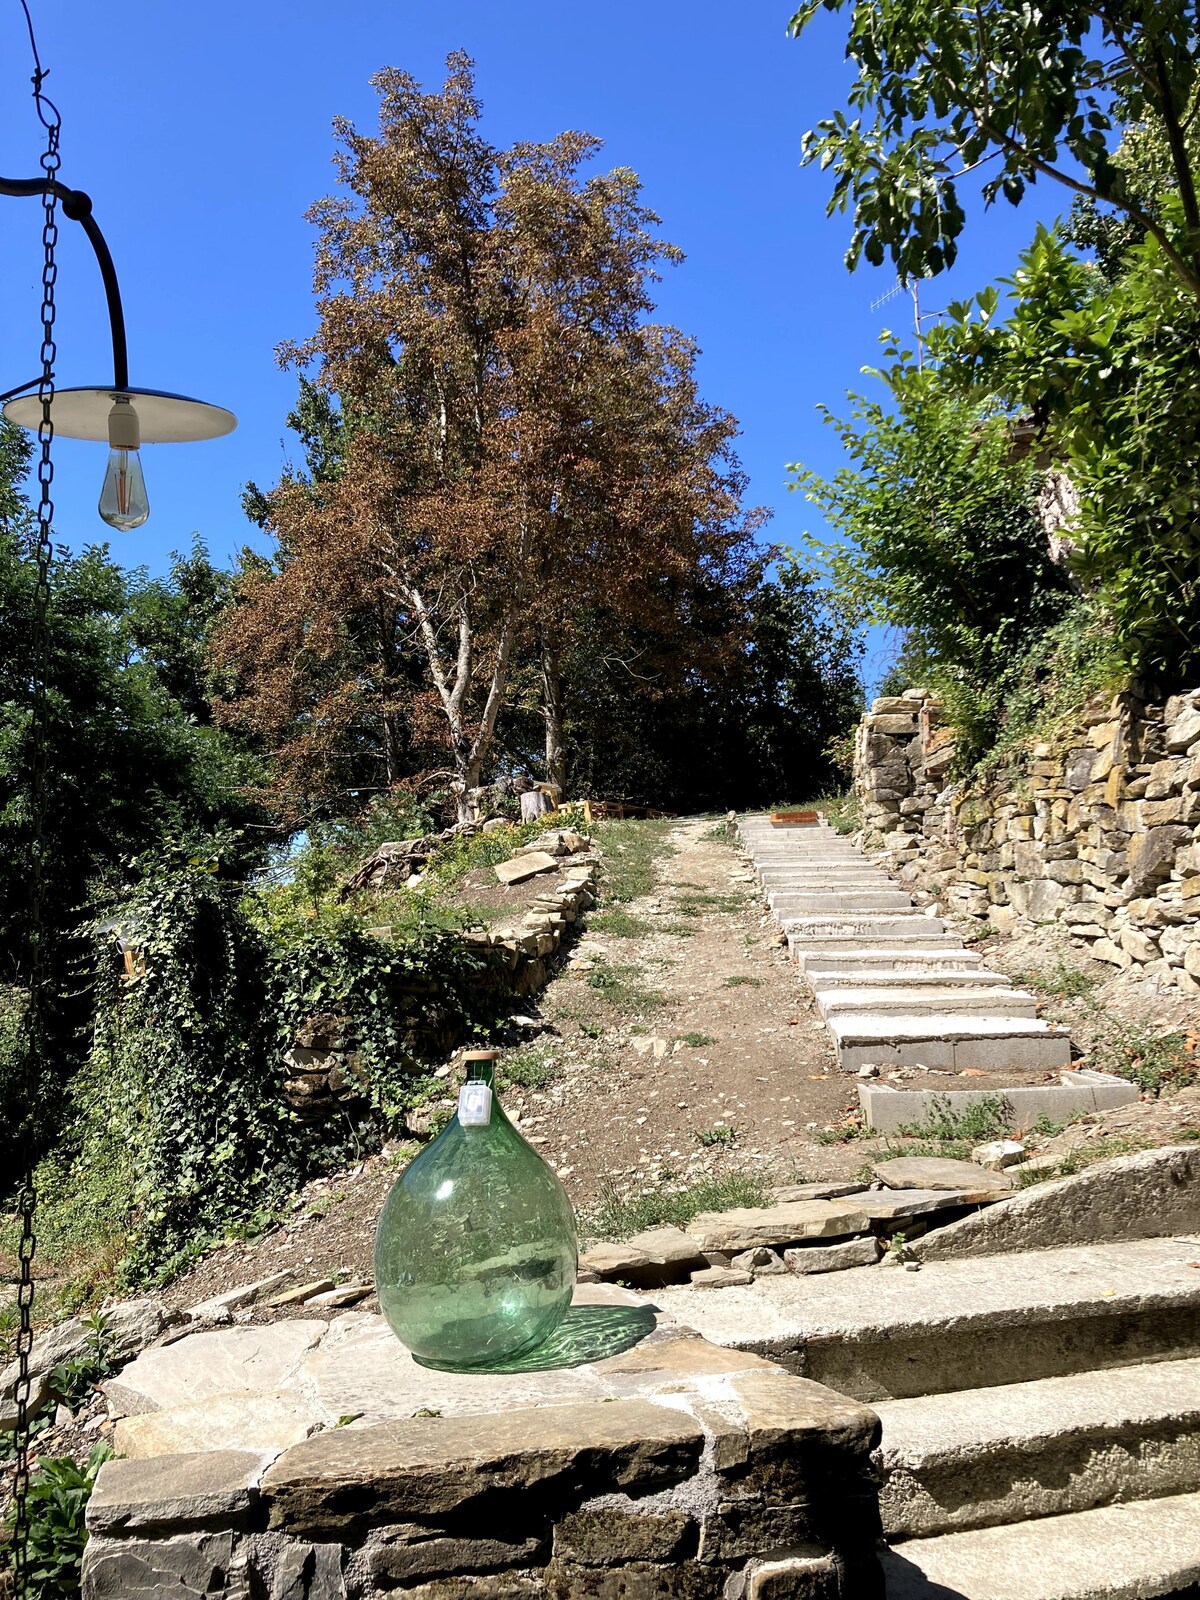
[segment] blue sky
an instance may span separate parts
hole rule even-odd
[[[152,517],[139,531],[111,539],[116,559],[162,571],[172,549],[187,548],[196,530],[222,562],[253,537],[238,504],[244,481],[273,482],[289,448],[283,425],[296,385],[272,359],[278,341],[303,336],[312,324],[310,202],[332,188],[330,120],[340,113],[369,128],[376,108],[368,77],[386,63],[439,83],[447,51],[463,46],[475,57],[488,137],[499,145],[581,127],[605,139],[604,162],[635,167],[670,237],[688,256],[661,284],[660,314],[700,340],[705,394],[738,416],[752,499],[777,510],[767,536],[790,544],[822,526],[816,510],[786,488],[785,463],[799,459],[825,473],[838,465],[837,441],[815,411],[820,401],[836,406],[877,352],[878,331],[911,315],[905,298],[871,310],[895,279],[887,269],[844,270],[848,219],[824,217],[827,180],[798,166],[801,133],[842,100],[847,79],[840,18],[825,16],[801,44],[786,38],[787,0],[639,0],[583,8],[544,0],[341,0],[205,0],[201,6],[127,0],[116,10],[89,0],[32,0],[50,91],[64,113],[62,180],[89,192],[118,264],[129,327],[132,382],[221,402],[239,414],[239,431],[223,441],[144,450]],[[0,201],[1,389],[37,371],[40,234],[36,201]],[[77,227],[65,223],[60,278],[60,382],[109,382],[107,333],[97,274]],[[1050,186],[1017,211],[1004,204],[974,216],[955,273],[924,288],[931,309],[1008,271],[1036,224],[1065,210],[1066,194]],[[29,72],[18,7],[0,5],[0,172],[21,177],[36,172],[41,136],[26,92]],[[101,446],[63,442],[58,453],[59,538],[77,547],[108,533],[94,513],[105,460]]]

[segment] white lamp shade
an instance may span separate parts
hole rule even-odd
[[[186,397],[159,391],[104,388],[74,388],[55,391],[50,410],[56,435],[109,443],[108,415],[116,399],[127,398],[137,412],[142,444],[191,442],[220,437],[233,431],[238,423],[234,414],[224,408]],[[3,408],[5,417],[29,431],[37,431],[42,419],[42,402],[35,393],[10,400]]]

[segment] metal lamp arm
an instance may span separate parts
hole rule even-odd
[[[0,178],[0,196],[33,197],[52,192],[59,201],[65,216],[80,223],[93,249],[102,278],[108,309],[113,350],[114,390],[125,392],[129,387],[127,347],[123,308],[114,264],[106,241],[92,213],[92,200],[85,192],[68,188],[55,180],[42,177],[24,180]],[[36,386],[42,380],[38,378],[0,395],[0,403]]]

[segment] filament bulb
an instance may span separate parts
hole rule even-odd
[[[139,452],[140,430],[136,413],[127,396],[116,396],[108,418],[110,451],[98,507],[100,516],[108,525],[124,533],[145,523],[149,514],[149,506]]]

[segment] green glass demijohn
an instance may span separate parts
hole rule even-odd
[[[472,1052],[466,1057],[467,1079],[460,1092],[457,1114],[439,1136],[405,1169],[390,1191],[380,1216],[375,1243],[376,1286],[384,1315],[399,1339],[426,1365],[450,1370],[484,1368],[534,1349],[556,1330],[570,1306],[577,1272],[577,1235],[572,1207],[558,1178],[506,1117],[492,1086],[495,1052]]]

